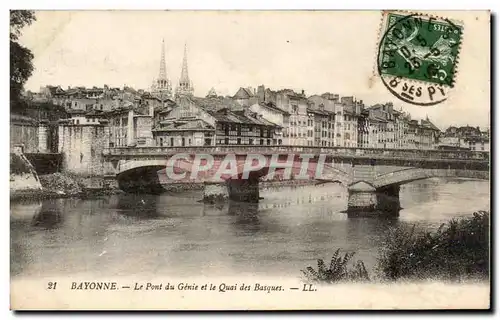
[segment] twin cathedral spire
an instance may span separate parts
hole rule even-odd
[[[155,81],[154,79],[151,89],[152,94],[158,97],[163,100],[166,99],[172,99],[173,90],[172,89],[172,85],[168,77],[166,69],[165,54],[165,47],[164,40],[162,40],[161,57],[158,77]],[[177,86],[175,92],[175,98],[184,95],[192,96],[194,91],[193,83],[189,79],[188,67],[187,52],[187,44],[184,48],[184,53],[182,65],[181,75]]]

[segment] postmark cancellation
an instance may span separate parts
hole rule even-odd
[[[457,70],[464,25],[459,21],[453,21],[449,19],[420,13],[393,11],[384,11],[383,13],[378,50],[376,70],[386,88],[395,96],[401,100],[414,105],[429,106],[438,104],[446,100],[450,91],[453,87],[457,76]]]

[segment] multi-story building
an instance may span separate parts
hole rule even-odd
[[[307,111],[309,103],[304,93],[297,93],[290,89],[285,89],[277,91],[273,91],[261,85],[253,93],[251,88],[240,88],[233,98],[240,106],[252,106],[254,111],[259,112],[261,105],[258,109],[255,104],[264,102],[265,104],[274,108],[274,113],[273,118],[283,118],[282,125],[279,119],[277,124],[283,127],[283,142],[289,145],[298,145],[307,146],[308,140],[308,130],[312,127],[308,124],[309,116]],[[271,122],[270,112],[268,112],[264,118]]]
[[[246,110],[232,111],[226,108],[209,113],[216,119],[216,145],[279,145],[281,140],[279,140],[281,128],[275,124],[268,121],[256,113]]]
[[[458,127],[451,126],[448,128],[440,135],[439,140],[438,149],[464,149],[484,151],[490,151],[490,141],[489,130],[481,131],[479,127],[473,127],[466,125],[468,126]]]
[[[360,146],[371,148],[402,149],[433,149],[436,147],[440,131],[428,118],[420,122],[416,120],[411,120],[410,116],[400,111],[394,110],[392,102],[391,103],[380,104],[367,108],[363,114],[363,119],[360,121],[364,128],[358,135],[363,141]]]
[[[362,101],[357,101],[351,96],[349,97],[341,97],[340,102],[334,103],[335,121],[335,146],[344,147],[358,147],[358,125],[359,119],[362,115],[363,103]]]
[[[404,149],[407,143],[406,140],[406,136],[405,132],[407,131],[408,126],[408,122],[407,115],[402,112],[402,110],[398,111],[397,110],[393,110],[394,122],[394,148],[399,149]]]
[[[368,120],[370,124],[370,132],[373,136],[369,141],[369,148],[394,148],[394,124],[392,112],[392,104],[377,104],[367,109],[368,111]]]
[[[215,145],[278,145],[283,144],[282,127],[265,119],[260,115],[248,109],[236,108],[232,100],[224,98],[198,98],[182,96],[177,99],[177,105],[159,110],[155,113],[155,126],[153,130],[156,144],[163,146],[192,146]]]
[[[283,110],[276,107],[276,105],[272,102],[260,102],[254,104],[249,107],[249,110],[258,114],[262,116],[262,118],[269,122],[273,123],[282,128],[288,128],[290,121],[290,116],[289,112]],[[278,144],[289,145],[289,137],[284,137],[283,130],[279,130],[277,133]]]
[[[429,119],[427,116],[426,119],[421,119],[419,127],[419,139],[420,137],[419,146],[420,149],[435,149],[439,143],[440,129],[435,126]]]
[[[321,128],[321,114],[317,112],[315,108],[311,107],[309,109],[308,107],[307,140],[307,146],[316,146],[320,144]]]
[[[248,88],[240,87],[233,97],[234,101],[238,103],[241,106],[251,106],[257,103],[262,102],[269,102],[271,101],[266,101],[264,97],[261,99],[258,98],[254,89],[250,88]]]
[[[371,130],[374,130],[371,125],[372,122],[370,122],[369,115],[369,110],[367,109],[363,109],[365,110],[362,110],[361,114],[358,118],[358,123],[357,127],[358,131],[358,143],[357,147],[360,148],[368,148],[371,146],[370,141],[371,134]]]
[[[299,94],[289,89],[276,91],[276,106],[280,109],[287,111],[290,115],[288,128],[285,131],[285,137],[287,137],[290,145],[306,146],[308,141],[307,136],[309,116],[308,117],[307,109],[309,104],[303,91]]]
[[[330,147],[334,146],[334,130],[335,116],[334,112],[325,110],[324,105],[320,105],[319,108],[310,107],[308,110],[309,119],[308,120],[308,146],[313,146]]]
[[[215,131],[216,119],[205,110],[198,105],[187,96],[183,96],[178,99],[178,104],[173,103],[155,111],[153,134],[154,139],[157,146],[166,146],[170,147],[183,146],[206,146],[215,145]]]
[[[109,147],[116,147],[153,146],[154,144],[152,131],[153,125],[153,115],[149,113],[145,114],[138,111],[132,103],[127,105],[102,114],[108,119],[109,127]]]
[[[338,100],[338,95],[335,95],[328,93],[321,95],[314,95],[308,98],[310,105],[308,112],[314,114],[314,117],[310,117],[314,129],[311,131],[314,135],[314,146],[332,147],[336,145],[335,142],[335,104]]]

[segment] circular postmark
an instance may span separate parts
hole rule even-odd
[[[447,99],[449,91],[453,88],[463,27],[446,19],[437,18],[419,14],[404,15],[396,12],[388,12],[384,14],[383,35],[379,44],[377,59],[377,70],[383,83],[390,92],[401,100],[414,105],[427,106],[439,104]]]

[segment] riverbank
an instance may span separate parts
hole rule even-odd
[[[108,185],[102,177],[86,177],[68,174],[66,173],[53,173],[55,174],[40,175],[39,178],[42,188],[41,190],[11,190],[10,195],[10,201],[31,200],[40,200],[56,198],[68,198],[72,197],[85,198],[89,198],[120,193],[124,192],[123,191]]]
[[[42,190],[10,190],[10,201],[33,200],[40,200],[58,198],[91,198],[108,195],[125,193],[119,189],[116,183],[111,183],[103,177],[85,177],[63,173],[56,173],[54,174],[40,175],[39,178],[42,186]],[[276,180],[274,181],[261,181],[259,187],[262,189],[276,188],[288,186],[305,186],[318,184],[315,180]],[[163,184],[162,187],[166,192],[175,193],[196,190],[204,190],[204,182],[194,182],[192,183],[181,183]]]
[[[318,258],[317,269],[310,266],[300,271],[308,280],[316,283],[331,284],[343,282],[369,282],[375,279],[391,282],[398,281],[423,281],[482,282],[489,280],[490,274],[490,211],[477,211],[470,216],[450,219],[435,230],[403,224],[389,229],[382,240],[382,246],[378,253],[376,273],[370,275],[362,260],[353,261],[354,252],[343,253],[338,248],[334,253],[330,262]]]

